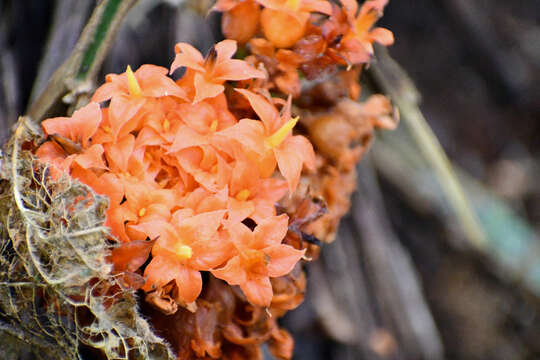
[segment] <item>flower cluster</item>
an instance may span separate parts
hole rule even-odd
[[[109,198],[106,224],[119,244],[110,252],[115,274],[128,286],[146,292],[145,301],[154,306],[146,312],[154,328],[166,337],[180,359],[205,358],[262,358],[260,344],[268,340],[270,349],[278,358],[292,358],[292,339],[278,327],[275,319],[302,302],[306,280],[299,260],[317,257],[319,240],[332,241],[341,217],[348,211],[350,196],[355,186],[355,165],[372,141],[375,129],[395,129],[397,117],[388,98],[375,94],[363,102],[354,102],[360,95],[359,75],[373,56],[373,42],[390,45],[394,37],[388,29],[373,28],[388,0],[366,0],[360,8],[355,0],[218,0],[213,9],[222,12],[222,31],[227,39],[218,43],[204,56],[190,44],[178,43],[170,69],[144,64],[134,73],[129,66],[123,74],[109,74],[87,105],[68,117],[47,119],[41,123],[47,139],[35,153],[55,177],[69,175]],[[182,68],[185,72],[176,82],[167,76]]]
[[[392,32],[384,28],[373,28],[374,24],[382,15],[387,0],[368,0],[359,8],[356,0],[340,0],[340,6],[325,0],[218,0],[213,9],[223,12],[222,23],[222,30],[226,37],[247,45],[251,55],[245,59],[255,66],[262,64],[269,75],[265,88],[278,90],[285,94],[290,94],[297,98],[300,94],[300,74],[311,80],[336,73],[340,66],[360,66],[369,63],[374,52],[372,43],[376,42],[385,45],[391,45],[394,41]],[[357,84],[357,79],[351,79],[350,86]],[[350,97],[356,98],[359,93],[353,92]]]
[[[314,153],[310,142],[304,136],[291,134],[299,118],[291,116],[290,101],[283,103],[280,112],[272,99],[241,88],[234,89],[248,101],[258,119],[238,119],[229,111],[225,94],[225,82],[265,77],[263,73],[241,60],[231,59],[236,50],[236,41],[226,40],[216,44],[205,59],[194,47],[184,43],[176,44],[176,57],[171,67],[171,73],[180,66],[188,69],[177,83],[167,76],[168,69],[145,64],[133,73],[129,66],[124,74],[107,76],[107,82],[96,90],[90,103],[69,117],[46,119],[42,124],[44,132],[50,138],[37,151],[37,157],[51,165],[51,172],[57,177],[64,171],[110,199],[106,225],[110,226],[112,235],[124,243],[111,254],[116,270],[135,273],[147,260],[151,251],[151,259],[144,270],[144,279],[135,282],[147,293],[162,288],[174,280],[175,301],[180,304],[191,304],[196,300],[202,289],[201,271],[208,271],[232,285],[239,285],[250,303],[268,307],[272,299],[272,289],[269,278],[287,275],[305,252],[282,243],[288,229],[288,215],[276,215],[275,203],[296,188],[303,168],[314,168]]]

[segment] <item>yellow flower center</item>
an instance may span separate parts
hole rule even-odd
[[[240,201],[244,201],[248,199],[251,194],[249,190],[248,189],[244,189],[237,193],[236,198],[236,199]]]
[[[282,144],[285,139],[289,133],[294,127],[297,123],[300,117],[296,117],[292,118],[284,124],[273,134],[265,139],[265,144],[272,149],[277,147]]]
[[[290,9],[293,11],[298,11],[300,4],[300,0],[287,0],[285,5]]]
[[[128,81],[128,88],[131,95],[135,96],[139,96],[143,93],[138,82],[130,66],[128,64],[126,71],[126,73]]]
[[[213,120],[210,126],[210,130],[211,132],[215,132],[217,130],[218,122],[217,120]]]
[[[162,126],[164,131],[168,131],[170,128],[170,123],[168,119],[166,117],[165,120],[163,122]]]
[[[191,258],[193,254],[192,249],[191,247],[186,245],[178,244],[175,248],[175,252],[177,256],[180,260],[186,260]]]
[[[143,217],[146,213],[146,208],[141,208],[138,213],[139,217]]]
[[[102,127],[103,131],[108,134],[112,133],[112,131],[111,127],[110,127],[106,125]]]

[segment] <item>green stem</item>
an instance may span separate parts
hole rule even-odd
[[[60,108],[65,108],[65,104],[76,104],[77,97],[88,93],[93,89],[92,82],[113,42],[114,38],[120,27],[122,21],[131,7],[135,4],[138,0],[102,0],[95,8],[76,45],[70,56],[54,74],[44,90],[29,107],[28,114],[33,121],[39,122],[46,117],[62,115]]]

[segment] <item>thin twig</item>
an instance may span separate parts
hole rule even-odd
[[[436,175],[447,198],[462,227],[465,235],[473,247],[483,249],[486,245],[485,233],[478,220],[453,170],[451,163],[438,140],[424,117],[415,100],[410,98],[409,93],[417,94],[418,92],[412,82],[401,68],[388,54],[384,49],[377,48],[377,56],[378,62],[371,67],[371,72],[376,82],[398,107],[404,121],[420,149],[435,171]]]

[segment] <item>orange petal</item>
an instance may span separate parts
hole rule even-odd
[[[240,222],[234,223],[227,224],[227,231],[229,232],[231,240],[237,249],[243,251],[250,248],[254,241],[254,235],[252,231],[247,226]]]
[[[364,43],[359,41],[356,39],[347,39],[342,42],[341,53],[346,59],[348,63],[353,64],[357,64],[368,63],[371,59],[372,52],[370,47],[366,48]],[[369,42],[365,42],[369,45]]]
[[[236,151],[235,156],[236,160],[234,164],[232,174],[229,182],[231,195],[236,197],[240,200],[247,200],[257,187],[259,182],[259,175],[257,171],[256,163],[249,161],[241,151]],[[238,196],[241,191],[244,196]]]
[[[105,149],[108,163],[110,167],[116,171],[124,173],[128,171],[128,163],[129,159],[133,152],[135,143],[135,138],[132,134],[128,134],[127,136],[113,144],[106,144]]]
[[[200,134],[194,130],[190,127],[181,124],[176,133],[174,141],[168,149],[167,154],[176,152],[184,149],[190,147],[203,145],[208,143],[206,137]]]
[[[147,280],[142,289],[148,292],[152,290],[165,285],[172,280],[175,279],[178,289],[178,300],[182,302],[193,302],[198,296],[202,288],[202,279],[200,273],[183,265],[172,256],[158,255],[152,259],[150,263],[146,268],[144,273]]]
[[[114,96],[121,93],[126,94],[127,92],[127,84],[124,84],[120,81],[110,81],[112,82],[107,82],[99,87],[92,96],[91,101],[98,103],[109,100]],[[110,75],[119,76],[116,74],[112,74]]]
[[[117,207],[121,202],[124,196],[124,186],[122,181],[113,173],[107,172],[98,177],[92,170],[85,170],[80,167],[75,167],[72,171],[71,175],[92,188],[97,193],[101,195],[105,195],[110,199],[109,208]]]
[[[179,105],[178,110],[180,116],[183,121],[191,128],[196,131],[200,133],[207,133],[211,124],[218,116],[218,115],[212,106],[206,101],[199,102],[195,104],[183,104]]]
[[[265,98],[248,90],[242,89],[234,89],[243,95],[249,102],[255,112],[263,122],[267,133],[271,133],[276,130],[279,126],[279,113],[273,104],[269,103]]]
[[[195,104],[207,98],[212,98],[220,94],[224,91],[225,87],[222,85],[211,82],[206,80],[201,74],[197,73],[194,77],[195,95],[193,102]]]
[[[165,253],[174,253],[174,248],[178,241],[178,234],[172,225],[165,219],[156,219],[150,221],[142,222],[138,224],[130,224],[129,227],[134,230],[143,234],[150,239],[157,239],[152,251],[152,255],[156,256]]]
[[[218,210],[216,211],[208,212],[196,215],[185,219],[180,223],[175,225],[179,234],[181,234],[183,241],[187,243],[187,244],[198,241],[209,241],[215,234],[221,223],[227,210]]]
[[[281,245],[276,245],[263,250],[270,258],[270,262],[267,266],[269,277],[277,277],[285,275],[291,272],[296,263],[301,259],[304,254],[306,250],[298,250],[289,245],[279,244]]]
[[[255,208],[253,202],[249,201],[240,201],[234,198],[229,198],[228,205],[228,222],[233,223],[237,223],[242,221],[248,217],[254,212]]]
[[[237,51],[237,42],[234,40],[228,39],[224,39],[226,40],[221,41],[216,44],[215,44],[214,48],[217,54],[216,63],[219,63],[224,62],[231,59],[236,51]]]
[[[145,263],[149,255],[153,245],[154,241],[134,241],[127,243],[123,243],[112,250],[110,258],[114,266],[114,271],[129,271],[134,272]]]
[[[222,81],[230,80],[233,81],[243,80],[255,78],[265,78],[265,73],[261,71],[256,69],[250,65],[245,61],[236,59],[232,59],[223,62],[216,65],[213,73],[213,77],[215,80]]]
[[[48,141],[44,143],[36,150],[35,155],[41,160],[45,162],[51,162],[62,159],[63,160],[66,156],[65,152],[56,142]]]
[[[202,289],[202,278],[200,272],[193,269],[184,265],[180,265],[179,267],[177,276],[175,277],[178,290],[178,295],[176,301],[188,303],[195,301],[199,295]]]
[[[347,15],[349,21],[351,25],[353,24],[356,17],[358,8],[358,4],[357,0],[340,0],[343,7],[344,8]]]
[[[175,47],[176,56],[175,59],[171,65],[170,74],[180,67],[185,67],[193,69],[199,71],[204,72],[205,70],[203,66],[204,59],[200,52],[195,48],[191,45],[186,43],[178,43]]]
[[[109,108],[109,121],[115,142],[121,131],[127,134],[128,133],[136,129],[138,122],[136,115],[145,103],[145,99],[142,97],[132,97],[125,95],[112,97]]]
[[[141,85],[143,96],[153,97],[174,96],[187,101],[187,96],[185,90],[179,86],[170,78],[166,76],[168,70],[163,67],[146,64],[140,67],[135,73],[135,74]]]
[[[105,173],[99,177],[96,183],[91,186],[98,194],[103,194],[109,196],[111,206],[118,205],[120,204],[124,196],[124,186],[122,181],[115,175],[111,173]]]
[[[96,144],[88,148],[81,154],[75,156],[74,161],[75,162],[84,169],[88,169],[92,168],[99,169],[108,169],[104,162],[103,157],[104,150],[102,145]]]
[[[76,111],[71,118],[61,117],[48,119],[42,122],[42,127],[46,135],[58,134],[76,142],[81,142],[84,147],[86,147],[89,139],[97,130],[101,121],[101,112],[99,104],[92,102]]]
[[[252,201],[254,205],[254,211],[250,216],[257,224],[261,223],[265,219],[272,217],[276,215],[275,202],[269,202],[268,200],[260,199],[256,198]],[[285,193],[287,190],[285,186]]]
[[[225,281],[231,285],[238,285],[244,283],[247,279],[247,274],[241,265],[241,260],[239,256],[235,256],[227,262],[227,263],[223,268],[217,269],[211,271],[214,276],[220,279]]]
[[[194,253],[193,257],[188,262],[189,266],[195,269],[203,271],[208,271],[220,266],[228,260],[234,252],[234,247],[228,238],[225,231],[221,231],[219,235],[215,236],[211,241],[202,241],[191,245]]]
[[[126,182],[125,187],[125,195],[127,200],[127,204],[133,209],[138,212],[142,208],[148,207],[151,204],[159,203],[162,204],[170,209],[175,206],[176,198],[174,191],[167,189],[157,189],[146,183],[136,183]]]
[[[393,44],[394,42],[394,37],[393,33],[389,30],[384,28],[379,27],[374,29],[370,32],[369,36],[372,41],[375,41],[385,46],[389,46]]]
[[[270,306],[273,294],[272,287],[270,281],[268,277],[258,277],[260,278],[251,279],[239,285],[246,296],[248,301],[252,304],[257,306],[266,307]]]
[[[321,0],[302,0],[301,3],[300,10],[302,11],[313,12],[317,12],[328,15],[332,15],[332,7],[330,2]]]
[[[123,204],[119,206],[113,207],[107,212],[107,221],[105,225],[109,226],[111,229],[111,233],[123,242],[129,242],[130,240],[126,233],[125,228],[125,221],[132,221],[137,219],[137,214],[131,210],[125,205]]]
[[[283,198],[287,191],[287,182],[277,178],[269,178],[260,180],[258,187],[257,198],[261,198],[273,203],[277,202]]]
[[[282,145],[274,150],[279,169],[281,173],[288,182],[290,194],[292,194],[298,185],[303,165],[304,164],[309,168],[313,168],[315,164],[315,157],[312,145],[304,136],[291,136],[284,141]]]
[[[166,141],[152,128],[145,125],[137,135],[135,144],[135,148],[139,148],[143,146],[148,146],[161,145]]]
[[[287,233],[288,229],[288,223],[289,217],[285,214],[281,214],[281,215],[270,218],[265,219],[258,224],[254,231],[254,242],[251,244],[249,244],[251,248],[260,249],[272,246],[281,244],[282,241]]]
[[[262,155],[266,152],[264,141],[265,134],[263,125],[260,121],[248,119],[243,119],[234,125],[215,134],[217,135],[226,137],[229,139],[233,139],[239,142],[246,150],[255,152]]]

